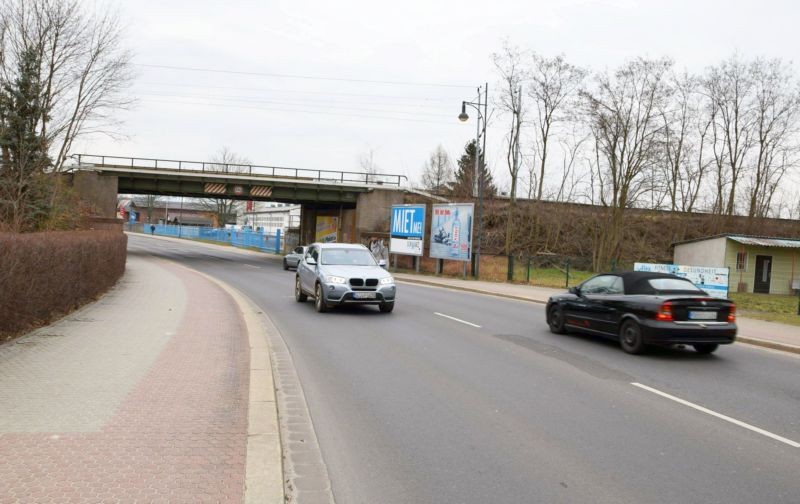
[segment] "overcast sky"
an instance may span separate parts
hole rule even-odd
[[[223,145],[256,164],[357,171],[359,156],[372,148],[380,172],[406,175],[416,183],[427,156],[440,142],[455,159],[475,132],[474,122],[459,123],[460,101],[474,99],[476,86],[488,81],[491,90],[496,82],[490,57],[507,37],[513,44],[547,55],[563,53],[570,62],[596,69],[613,68],[633,56],[670,56],[679,68],[700,71],[737,51],[744,56],[765,56],[796,60],[800,9],[794,1],[726,1],[540,0],[479,2],[430,0],[380,1],[214,1],[138,0],[116,4],[126,28],[125,40],[133,52],[137,76],[130,92],[139,100],[131,111],[123,113],[125,140],[98,138],[83,141],[74,152],[208,161]],[[489,129],[488,159],[501,186],[508,177],[499,143],[503,130],[495,126]]]

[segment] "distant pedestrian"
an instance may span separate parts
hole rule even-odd
[[[151,235],[153,235],[156,228],[155,225],[152,224],[150,225]]]

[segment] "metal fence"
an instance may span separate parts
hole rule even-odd
[[[90,165],[113,168],[127,168],[133,170],[162,170],[182,172],[192,172],[208,174],[243,175],[296,179],[344,184],[387,185],[399,187],[407,185],[407,177],[403,175],[328,170],[225,163],[147,158],[112,156],[85,154],[77,154],[70,156],[76,161],[77,165]]]
[[[253,230],[238,230],[234,229],[155,224],[150,225],[139,223],[125,225],[125,231],[163,236],[167,236],[188,239],[225,243],[233,246],[245,248],[253,248],[264,251],[280,254],[282,250],[282,238],[280,229],[276,230],[276,234],[268,234]]]

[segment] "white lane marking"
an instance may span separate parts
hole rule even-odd
[[[477,328],[481,328],[481,326],[454,317],[444,314],[438,312],[434,312],[434,314],[442,317],[446,318]]]
[[[257,269],[261,269],[261,267],[259,266],[243,263],[243,265],[248,267]]]
[[[784,443],[796,448],[800,448],[800,443],[794,441],[772,433],[754,426],[727,416],[690,402],[671,395],[648,386],[635,382],[631,382],[632,385],[656,394],[692,408],[742,427]]]

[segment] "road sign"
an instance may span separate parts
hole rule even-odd
[[[392,209],[390,231],[390,253],[396,254],[422,256],[423,252],[425,224],[425,205],[393,205]]]

